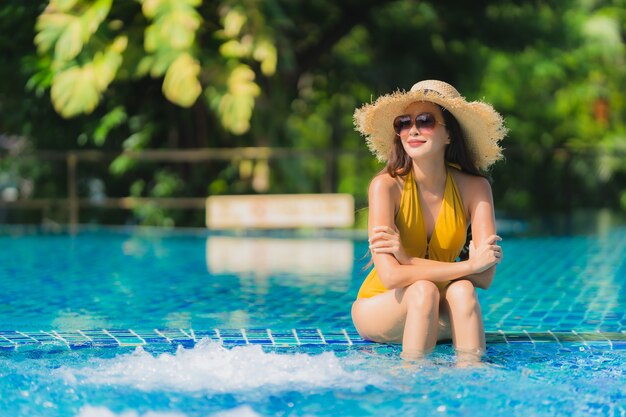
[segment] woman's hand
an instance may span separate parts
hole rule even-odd
[[[403,249],[398,231],[393,228],[386,226],[376,226],[372,228],[372,234],[369,240],[369,247],[372,253],[388,253],[394,255],[400,264],[406,264],[410,263],[410,258]]]
[[[498,235],[492,235],[479,246],[477,248],[472,240],[470,243],[469,248],[469,261],[474,273],[480,273],[499,263],[503,258],[502,248],[495,243],[502,240]]]

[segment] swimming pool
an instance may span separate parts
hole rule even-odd
[[[249,415],[524,415],[626,415],[626,279],[626,230],[620,228],[593,236],[504,238],[505,258],[491,289],[479,292],[488,334],[488,352],[484,367],[456,368],[452,347],[441,344],[425,362],[408,366],[398,358],[399,347],[359,343],[350,320],[350,305],[364,275],[366,240],[338,233],[218,235],[202,231],[166,231],[155,229],[82,229],[77,235],[22,228],[4,228],[0,236],[0,415],[151,417]]]

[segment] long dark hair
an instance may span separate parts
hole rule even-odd
[[[450,138],[450,142],[446,148],[445,153],[445,158],[446,162],[456,164],[460,167],[462,171],[472,175],[487,178],[489,177],[477,168],[472,159],[466,144],[466,140],[460,125],[454,115],[443,107],[439,106],[443,115],[444,123]],[[404,177],[409,173],[412,168],[412,160],[409,155],[405,152],[400,138],[396,135],[394,138],[394,143],[386,166],[384,170],[394,178],[398,176]]]

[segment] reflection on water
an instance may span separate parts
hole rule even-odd
[[[275,235],[250,237],[210,236],[206,233],[121,233],[99,230],[71,236],[60,234],[0,235],[0,329],[27,331],[102,328],[127,328],[144,329],[177,327],[201,329],[243,327],[278,328],[320,327],[325,328],[351,328],[350,306],[367,271],[367,241],[333,237],[279,238]],[[479,291],[487,331],[530,331],[622,331],[625,327],[626,275],[626,229],[612,227],[612,217],[598,215],[593,223],[597,235],[580,236],[530,237],[506,236],[502,243],[506,256],[489,291]]]
[[[206,251],[207,269],[210,274],[233,274],[259,276],[268,276],[274,274],[299,274],[321,276],[351,275],[354,261],[354,252],[353,241],[345,239],[296,239],[236,237],[222,236],[209,236],[206,242]]]

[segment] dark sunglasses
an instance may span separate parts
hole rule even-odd
[[[431,133],[435,128],[437,124],[445,125],[444,123],[437,121],[434,115],[430,113],[422,113],[417,115],[414,119],[409,115],[402,115],[395,118],[393,122],[394,131],[395,131],[397,135],[406,134],[414,124],[420,133]]]

